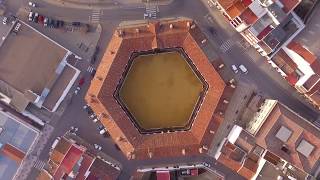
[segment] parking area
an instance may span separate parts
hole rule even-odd
[[[49,16],[39,8],[28,9],[20,8],[17,14],[18,18],[27,23],[39,31],[63,46],[75,54],[83,59],[90,61],[96,50],[96,46],[99,40],[102,29],[101,25],[96,25],[88,24],[80,22],[65,20],[60,17],[53,17]]]

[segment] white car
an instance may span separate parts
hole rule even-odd
[[[59,137],[57,137],[53,142],[51,146],[51,149],[54,149],[57,145],[61,138]]]
[[[36,4],[33,2],[29,1],[28,4],[30,7],[36,7]]]
[[[98,117],[95,117],[93,120],[94,124],[95,123],[99,121]]]
[[[94,144],[94,148],[100,151],[102,148],[100,145],[96,144]]]
[[[236,65],[232,65],[231,67],[234,72],[234,73],[238,73],[238,69]]]
[[[103,135],[104,134],[107,132],[106,129],[101,129],[99,132],[99,134]]]
[[[28,19],[29,21],[33,21],[34,13],[30,11],[29,14]]]
[[[241,73],[247,74],[248,72],[247,68],[243,65],[241,64],[239,67],[239,69],[243,72]]]

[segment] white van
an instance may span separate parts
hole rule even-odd
[[[238,73],[238,67],[237,69],[236,65],[232,65],[231,67],[234,72],[234,73]]]
[[[54,141],[51,147],[51,149],[54,149],[57,145],[61,138],[59,137],[57,137]]]
[[[248,72],[247,68],[243,65],[241,64],[239,67],[239,69],[243,72],[241,73],[247,74]]]

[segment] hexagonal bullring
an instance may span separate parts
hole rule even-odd
[[[85,100],[99,118],[100,123],[106,128],[111,137],[128,159],[139,159],[186,156],[192,156],[207,152],[211,148],[214,137],[224,119],[223,115],[226,105],[222,102],[225,98],[225,93],[230,91],[201,48],[207,48],[204,35],[199,27],[191,19],[179,18],[144,23],[134,22],[121,24],[112,37],[97,70],[86,95]]]
[[[146,51],[137,53],[133,53],[124,72],[123,77],[115,94],[116,98],[140,132],[145,133],[178,130],[185,130],[190,128],[203,95],[207,88],[207,84],[201,75],[196,69],[192,62],[181,48],[175,48],[173,49],[161,49]]]

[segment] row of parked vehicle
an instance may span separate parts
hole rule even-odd
[[[99,119],[99,118],[94,112],[89,105],[85,105],[84,107],[83,105],[83,109],[88,113],[89,117],[94,123],[98,123]],[[101,124],[100,123],[97,127],[97,128],[99,132],[99,134],[103,135],[105,137],[109,137],[109,135],[107,131],[103,125]]]
[[[64,25],[64,21],[60,20],[56,20],[48,17],[42,16],[44,15],[39,15],[39,13],[30,11],[29,14],[28,18],[29,22],[39,23],[44,25],[44,27],[57,28],[63,27]]]

